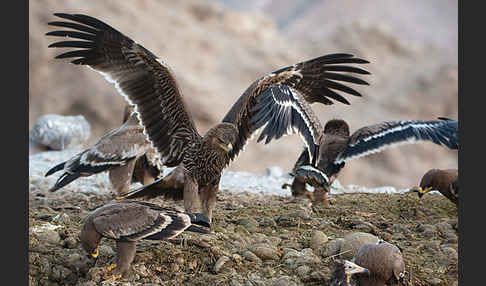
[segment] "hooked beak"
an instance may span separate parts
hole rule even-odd
[[[410,189],[411,191],[419,193],[418,194],[419,198],[422,198],[423,195],[429,192],[434,188],[430,187],[427,187],[424,189],[421,187],[414,187]]]
[[[222,149],[230,155],[232,154],[233,146],[230,142],[229,144],[225,145],[220,145]]]
[[[360,273],[369,274],[369,270],[368,269],[355,264],[351,270],[347,271],[346,272],[346,282],[348,286],[350,283],[351,276],[354,274]]]
[[[347,275],[352,276],[350,275],[361,273],[369,274],[369,270],[368,269],[355,264],[351,270],[347,271],[346,270]]]
[[[95,252],[90,254],[91,257],[96,259],[98,256],[99,252],[99,248],[96,248]]]

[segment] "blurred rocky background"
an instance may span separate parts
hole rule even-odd
[[[99,18],[121,31],[169,63],[175,72],[185,97],[185,101],[201,133],[221,120],[234,102],[254,80],[273,70],[321,55],[337,52],[353,53],[372,62],[365,67],[373,74],[364,78],[371,86],[355,87],[365,95],[361,98],[347,96],[352,105],[346,106],[338,103],[330,106],[312,105],[322,122],[339,117],[348,121],[352,131],[369,124],[387,120],[434,119],[440,116],[458,119],[458,2],[449,0],[367,1],[328,1],[250,0],[116,1],[35,0],[29,2],[29,130],[39,117],[46,114],[83,115],[91,126],[91,136],[86,144],[93,144],[104,134],[120,125],[125,102],[112,85],[97,73],[85,67],[71,65],[65,60],[53,60],[63,50],[46,48],[55,39],[44,36],[46,32],[54,29],[46,24],[57,19],[52,14],[56,12],[83,13]],[[373,187],[387,185],[404,188],[417,184],[424,172],[431,168],[457,168],[457,153],[430,143],[422,143],[389,149],[381,153],[350,161],[341,173],[339,180],[344,184],[353,184]],[[267,167],[276,165],[289,172],[304,146],[296,134],[267,145],[252,142],[228,170],[264,173]]]

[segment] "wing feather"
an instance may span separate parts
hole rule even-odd
[[[231,159],[235,158],[243,149],[247,142],[258,130],[262,130],[257,141],[265,140],[266,144],[285,135],[298,133],[307,147],[311,160],[315,159],[315,155],[317,151],[319,139],[322,135],[322,126],[310,107],[311,103],[318,102],[328,105],[333,103],[332,99],[345,104],[350,104],[339,92],[356,96],[362,96],[359,92],[339,82],[363,85],[367,83],[352,74],[370,74],[366,70],[351,66],[348,64],[365,64],[369,62],[349,54],[329,54],[277,70],[255,81],[240,97],[223,119],[222,122],[230,122],[236,125],[239,132],[236,144],[234,144],[233,153]],[[350,74],[340,74],[344,72]]]
[[[373,125],[364,127],[359,129],[351,136],[346,150],[338,155],[334,163],[340,163],[353,158],[357,158],[378,152],[386,148],[393,146],[397,144],[414,143],[421,141],[430,141],[436,144],[445,146],[451,149],[458,149],[458,124],[457,120],[426,121],[420,120],[406,120],[404,121],[388,121]]]
[[[143,132],[151,144],[157,151],[159,155],[160,165],[174,166],[179,164],[185,149],[195,140],[200,140],[200,136],[197,132],[193,122],[184,105],[181,92],[170,68],[152,53],[123,34],[100,20],[86,15],[57,13],[53,15],[70,20],[74,22],[55,21],[48,24],[53,26],[71,28],[77,31],[52,31],[45,35],[60,37],[70,36],[69,41],[62,41],[51,44],[50,47],[84,48],[80,50],[69,51],[59,55],[55,58],[76,58],[71,63],[86,65],[99,72],[110,82],[114,83],[117,90],[130,104],[135,105],[135,111],[143,127]],[[170,146],[178,146],[171,150]],[[84,41],[75,40],[80,39]]]
[[[190,216],[171,208],[166,208],[150,203],[127,200],[102,206],[93,212],[91,216],[96,229],[101,235],[110,238],[119,240],[136,241],[144,238],[151,239],[164,239],[173,237],[183,231],[191,225],[191,221]]]

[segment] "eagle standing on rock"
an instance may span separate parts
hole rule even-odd
[[[130,109],[125,109],[124,122],[122,126],[106,134],[93,146],[77,154],[70,159],[62,163],[55,166],[48,171],[45,176],[48,176],[59,171],[64,171],[50,191],[54,192],[80,177],[84,177],[108,171],[110,181],[115,188],[115,192],[119,195],[128,192],[131,182],[139,182],[143,184],[150,184],[159,176],[160,172],[159,168],[150,160],[153,149],[143,133],[143,129],[140,125],[137,117],[135,113],[131,113]]]
[[[292,185],[284,184],[283,188],[290,186],[294,197],[303,196],[312,198],[317,202],[325,203],[327,199],[328,188],[337,177],[347,160],[364,156],[383,151],[386,148],[403,144],[417,143],[423,141],[428,141],[456,150],[458,149],[458,120],[415,120],[387,121],[361,128],[350,135],[349,126],[344,120],[334,119],[327,122],[323,130],[317,123],[315,129],[322,130],[318,136],[315,144],[319,146],[316,155],[317,159],[314,164],[307,149],[303,151],[296,162],[292,174],[294,178]],[[305,183],[315,187],[314,194],[306,190]]]
[[[363,64],[368,62],[348,54],[330,54],[280,69],[257,80],[243,93],[220,123],[210,129],[202,137],[197,131],[194,123],[184,105],[178,83],[168,65],[142,46],[104,22],[87,15],[56,13],[55,16],[73,21],[69,22],[59,21],[47,23],[53,26],[70,28],[74,30],[51,31],[45,35],[68,38],[48,46],[58,48],[81,48],[60,54],[55,58],[77,58],[70,62],[76,64],[87,65],[100,73],[109,81],[113,83],[121,95],[132,104],[148,139],[157,151],[161,166],[176,167],[170,174],[143,188],[126,194],[125,198],[164,196],[183,199],[185,210],[192,213],[201,212],[207,215],[211,220],[222,170],[240,153],[251,136],[271,119],[272,123],[263,128],[262,135],[277,139],[284,135],[298,133],[311,143],[310,138],[319,132],[311,123],[318,120],[310,111],[309,103],[318,102],[332,104],[331,98],[346,104],[350,104],[344,97],[335,91],[340,91],[356,96],[361,96],[357,91],[338,82],[347,82],[357,84],[367,84],[365,81],[347,74],[369,74],[366,70],[342,64]],[[267,118],[263,111],[271,111],[277,118]],[[313,154],[317,145],[308,146]]]
[[[430,191],[435,190],[439,191],[441,194],[447,198],[457,206],[459,202],[459,194],[458,173],[458,169],[432,169],[425,173],[420,182],[420,187],[412,187],[410,190],[418,193],[419,198],[422,198],[422,196]]]
[[[81,245],[91,258],[97,258],[99,254],[98,246],[103,237],[116,240],[117,254],[116,263],[105,267],[109,271],[113,270],[113,274],[109,280],[114,280],[122,277],[123,274],[128,271],[131,264],[135,256],[136,248],[136,242],[143,239],[152,240],[161,240],[173,238],[184,231],[189,231],[201,233],[209,233],[205,227],[210,227],[209,220],[204,214],[196,214],[184,213],[171,208],[163,207],[158,205],[140,201],[123,200],[107,204],[98,208],[86,217],[80,235]]]

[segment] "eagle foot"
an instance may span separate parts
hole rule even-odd
[[[108,271],[112,271],[115,267],[116,269],[117,264],[113,263],[114,264],[111,264],[105,267],[105,269]]]
[[[116,280],[121,278],[122,276],[122,274],[117,274],[119,275],[113,275],[109,278],[101,282],[103,283],[112,282]]]

